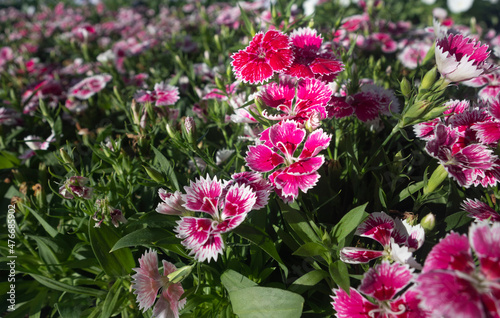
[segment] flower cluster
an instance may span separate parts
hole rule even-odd
[[[232,180],[223,182],[216,177],[212,179],[208,176],[197,180],[184,188],[185,194],[179,192],[169,193],[162,189],[158,192],[163,202],[158,205],[157,212],[164,214],[181,215],[181,219],[177,223],[175,230],[177,237],[183,239],[182,244],[194,254],[194,258],[201,262],[206,261],[217,260],[218,255],[222,254],[224,247],[224,240],[222,235],[234,229],[242,223],[250,211],[264,207],[267,203],[271,185],[257,173],[244,172],[232,175]],[[203,217],[191,216],[193,212],[202,212]]]

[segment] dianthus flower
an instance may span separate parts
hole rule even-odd
[[[315,186],[320,176],[317,170],[324,164],[324,157],[317,154],[328,147],[331,137],[320,129],[315,130],[307,136],[302,149],[297,157],[295,153],[306,137],[306,133],[305,129],[299,127],[299,123],[289,120],[285,120],[269,128],[261,133],[260,141],[264,143],[254,146],[250,146],[245,159],[248,167],[254,171],[259,172],[265,172],[274,171],[269,177],[270,182],[275,186],[276,193],[286,202],[292,202],[298,197],[299,189],[304,193]]]
[[[499,214],[487,204],[478,200],[466,199],[461,205],[462,209],[469,213],[468,216],[475,219],[477,221],[483,221],[500,222],[500,214]]]
[[[183,239],[182,244],[189,249],[196,259],[201,262],[212,259],[217,260],[218,256],[224,250],[224,243],[222,235],[234,229],[243,222],[250,211],[266,205],[269,189],[253,176],[235,174],[235,179],[224,184],[214,176],[213,180],[208,177],[199,179],[184,188],[185,194],[180,195],[176,193],[168,198],[165,194],[161,194],[164,203],[158,206],[157,211],[162,213],[183,215],[174,230],[179,238]],[[211,218],[187,216],[192,212],[201,212]]]
[[[266,106],[279,110],[284,114],[269,115],[266,109],[261,114],[268,119],[277,120],[293,119],[301,123],[307,120],[313,115],[318,113],[321,119],[325,119],[327,115],[325,107],[330,99],[332,93],[331,89],[322,82],[314,78],[310,78],[299,80],[289,77],[282,77],[279,84],[273,82],[264,86],[260,93],[260,97]]]
[[[170,85],[165,84],[164,82],[160,82],[155,84],[154,91],[149,91],[139,90],[134,97],[137,102],[142,103],[154,103],[155,106],[166,106],[175,104],[179,99],[179,92],[177,87]]]
[[[345,247],[340,250],[340,259],[344,262],[353,264],[366,263],[374,259],[382,257],[391,260],[404,264],[408,264],[415,268],[422,268],[412,257],[412,253],[421,247],[424,241],[425,233],[421,225],[411,226],[407,220],[395,219],[383,212],[370,213],[370,216],[362,223],[358,227],[355,234],[363,237],[367,237],[375,240],[383,246],[384,250],[374,250],[357,247]]]
[[[479,76],[486,72],[493,71],[493,65],[485,63],[490,53],[488,44],[482,45],[474,39],[465,36],[461,34],[448,34],[435,20],[434,27],[437,32],[435,55],[437,68],[443,77],[452,82],[458,82],[470,80]]]
[[[89,187],[85,186],[89,181],[88,177],[74,176],[66,180],[63,185],[59,188],[59,192],[64,198],[69,199],[74,199],[76,195],[76,197],[86,199],[90,199],[92,195],[93,189]]]
[[[412,282],[414,278],[412,271],[407,265],[403,265],[396,263],[390,264],[387,260],[368,270],[365,274],[358,289],[350,288],[349,294],[342,289],[333,289],[334,294],[332,305],[336,311],[336,318],[411,318],[409,317],[421,318],[430,317],[430,313],[419,308],[420,299],[417,298],[417,294],[414,288],[404,289]],[[364,297],[363,294],[372,298],[373,302]]]
[[[288,36],[277,30],[268,30],[265,34],[260,32],[255,35],[248,46],[243,50],[239,50],[230,57],[234,60],[230,63],[237,78],[245,82],[252,83],[262,83],[272,77],[275,72],[282,72],[292,64],[293,60],[293,53]]]
[[[472,87],[480,87],[484,86],[478,93],[478,98],[486,102],[492,102],[500,100],[500,69],[498,69],[493,72],[488,74],[484,74],[478,77],[462,83],[465,85]]]
[[[500,269],[498,265],[500,261],[500,223],[496,222],[492,226],[485,222],[471,224],[468,237],[457,233],[450,233],[435,246],[428,255],[422,272],[417,279],[417,289],[422,300],[421,307],[431,311],[437,315],[445,317],[483,318],[500,316]],[[479,261],[479,266],[476,266],[471,251],[471,247]]]
[[[101,74],[86,78],[81,81],[69,89],[68,96],[72,96],[82,100],[88,99],[95,94],[102,90],[106,85],[112,78],[112,76],[108,74]]]
[[[153,313],[152,317],[171,318],[179,318],[179,312],[185,305],[186,299],[180,299],[184,292],[181,283],[173,283],[169,281],[167,275],[176,271],[177,269],[174,264],[162,259],[163,269],[163,276],[159,272],[157,252],[151,249],[145,252],[139,260],[140,267],[132,269],[137,273],[133,276],[132,287],[135,291],[134,292],[137,296],[137,300],[140,309],[144,312],[153,306],[155,302],[157,294],[161,290],[160,298],[156,303],[153,309]]]
[[[326,76],[330,81],[334,79],[338,73],[344,70],[344,66],[342,62],[336,58],[332,51],[322,47],[323,39],[318,35],[316,30],[309,28],[300,28],[293,31],[290,35],[294,56],[294,60],[292,64],[284,73],[298,78],[312,78],[322,76]]]

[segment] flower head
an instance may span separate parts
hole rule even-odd
[[[274,72],[282,72],[292,64],[293,60],[293,53],[288,36],[277,30],[268,30],[265,34],[260,32],[255,35],[248,46],[244,50],[240,50],[230,57],[234,60],[230,63],[237,78],[249,83],[262,83],[273,76]]]
[[[153,306],[155,302],[157,294],[161,290],[160,298],[156,303],[153,309],[153,317],[179,318],[179,312],[185,305],[187,299],[180,299],[184,291],[180,283],[173,283],[168,281],[167,275],[178,269],[170,262],[163,260],[163,276],[159,272],[157,252],[151,249],[145,252],[139,260],[140,267],[132,269],[137,273],[133,276],[132,287],[135,291],[134,292],[137,296],[137,300],[140,309],[144,312]]]
[[[177,87],[170,85],[165,84],[163,81],[159,83],[155,84],[153,91],[149,91],[139,90],[135,95],[135,100],[140,103],[148,103],[146,102],[154,103],[155,106],[166,106],[175,104],[179,99],[179,92]]]
[[[86,199],[90,199],[92,195],[93,189],[89,187],[85,186],[89,181],[88,177],[74,176],[66,180],[63,185],[59,188],[59,192],[64,198],[69,199],[74,199],[76,195],[76,197]]]
[[[485,63],[490,53],[488,44],[481,45],[481,43],[473,39],[460,34],[448,34],[440,31],[436,40],[436,46],[435,55],[437,67],[442,76],[452,82],[458,82],[470,80],[479,76],[486,72],[493,71],[493,66],[487,63]],[[433,28],[438,29],[437,22]]]
[[[97,75],[86,78],[75,85],[69,89],[69,93],[68,96],[72,96],[82,100],[88,99],[95,94],[102,90],[106,85],[112,78],[112,76],[108,74],[100,74],[102,75]]]

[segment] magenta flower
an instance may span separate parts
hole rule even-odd
[[[500,269],[498,265],[500,261],[500,223],[496,222],[492,225],[483,222],[472,224],[469,230],[469,236],[454,233],[450,233],[433,248],[427,257],[422,273],[417,279],[417,289],[422,300],[421,304],[422,308],[428,309],[437,315],[445,317],[500,317]],[[479,261],[479,266],[476,267],[471,251],[471,247]]]
[[[21,125],[23,121],[21,117],[21,113],[12,108],[0,107],[0,125],[11,126],[17,126]]]
[[[477,221],[483,221],[500,222],[500,214],[499,214],[487,204],[478,200],[467,199],[461,204],[462,209],[469,213],[468,216],[475,219]]]
[[[478,93],[478,97],[482,100],[487,102],[491,102],[498,101],[500,92],[500,69],[496,69],[496,70],[488,74],[484,74],[478,77],[462,83],[467,86],[474,87],[480,87],[484,86]]]
[[[187,299],[181,299],[184,292],[181,283],[173,283],[169,281],[167,276],[177,270],[174,264],[162,259],[163,269],[163,276],[159,272],[157,252],[151,249],[145,252],[139,260],[140,267],[132,269],[137,273],[133,275],[132,287],[139,303],[139,309],[145,311],[152,307],[155,302],[158,291],[161,291],[159,300],[155,304],[152,317],[175,318],[179,318],[179,312],[185,305]]]
[[[409,69],[415,69],[422,62],[430,48],[431,48],[431,44],[424,42],[415,42],[411,44],[406,46],[405,47],[398,56],[398,58],[405,67]]]
[[[384,260],[383,262],[368,270],[365,274],[358,289],[359,291],[351,287],[349,294],[342,289],[333,289],[334,293],[332,305],[336,312],[336,318],[408,318],[413,317],[418,318],[430,317],[430,313],[419,308],[420,299],[418,299],[416,291],[412,288],[402,292],[412,281],[414,278],[412,271],[407,265],[403,265],[396,263],[391,264]],[[371,297],[372,302],[365,298],[362,294]]]
[[[79,99],[84,100],[88,99],[95,94],[101,91],[112,78],[112,76],[107,74],[100,74],[102,75],[97,75],[86,78],[75,85],[69,89],[68,96],[73,96]]]
[[[88,177],[74,176],[66,180],[63,185],[59,188],[59,192],[64,198],[69,199],[74,199],[76,195],[76,197],[86,199],[90,199],[92,195],[93,189],[89,187],[85,186],[89,181]]]
[[[335,78],[337,74],[344,70],[344,66],[342,62],[336,58],[332,51],[327,50],[322,47],[323,39],[318,35],[316,30],[309,28],[300,28],[290,33],[290,38],[292,43],[292,47],[295,58],[292,64],[284,73],[298,78],[312,78],[320,76],[327,76],[331,81]]]
[[[256,146],[250,146],[245,159],[249,168],[257,172],[265,172],[274,171],[269,177],[270,182],[275,186],[276,193],[286,202],[294,201],[298,196],[300,190],[305,193],[316,184],[320,176],[317,171],[324,164],[324,157],[318,154],[321,150],[326,149],[330,143],[331,137],[320,129],[314,131],[308,135],[300,153],[297,157],[296,152],[306,136],[306,131],[298,126],[298,123],[290,120],[285,120],[269,128],[262,133],[260,139],[264,143]]]
[[[248,46],[244,50],[240,50],[230,57],[234,60],[230,63],[237,78],[245,82],[252,83],[262,83],[273,76],[274,72],[282,72],[292,64],[293,60],[293,53],[288,36],[277,30],[269,30],[264,34],[260,32],[255,35]]]
[[[370,238],[375,240],[383,246],[384,250],[372,250],[364,248],[354,247],[345,247],[340,250],[340,259],[344,262],[352,264],[366,263],[374,259],[382,257],[382,258],[395,261],[404,264],[408,264],[415,268],[422,268],[412,257],[412,253],[421,247],[424,241],[425,235],[424,230],[421,225],[412,226],[406,220],[394,219],[382,211],[369,214],[371,215],[362,223],[358,227],[355,234],[361,236]]]
[[[327,108],[329,117],[343,118],[353,114],[360,120],[365,122],[377,119],[380,114],[388,115],[399,112],[399,103],[393,92],[372,84],[366,84],[361,86],[360,91],[351,96],[332,96],[332,97]]]
[[[190,211],[201,212],[208,214],[211,218],[187,217],[189,216],[182,217],[174,231],[177,233],[177,237],[183,239],[182,245],[191,250],[191,254],[200,262],[207,260],[209,263],[211,259],[217,260],[218,255],[222,253],[224,246],[222,234],[229,232],[241,224],[244,220],[249,212],[253,209],[257,199],[257,196],[250,186],[244,185],[240,185],[236,183],[226,188],[223,185],[215,176],[212,181],[207,175],[206,179],[202,178],[190,183],[190,186],[183,187],[186,193],[183,197],[185,203],[184,208]]]
[[[285,114],[278,114],[274,115],[268,114],[267,110],[263,111],[262,115],[267,118],[275,120],[293,119],[302,123],[318,112],[321,119],[325,119],[327,115],[325,107],[330,99],[332,93],[331,89],[322,82],[313,78],[309,78],[301,80],[296,80],[290,77],[282,77],[279,84],[273,83],[265,85],[260,93],[260,97],[266,106],[273,108],[280,111]]]
[[[458,82],[470,80],[479,76],[486,72],[493,71],[493,65],[485,63],[490,53],[488,44],[482,45],[474,39],[458,34],[448,34],[445,32],[438,31],[436,42],[435,57],[438,70],[444,78],[451,82]],[[434,29],[439,29],[435,22]]]
[[[270,191],[272,190],[272,185],[265,179],[264,179],[260,173],[250,172],[242,172],[231,175],[232,180],[226,183],[225,188],[226,189],[234,184],[248,186],[255,192],[256,196],[256,201],[252,209],[253,210],[258,210],[266,206],[268,202],[269,198]]]
[[[139,90],[134,97],[137,102],[144,103],[153,103],[157,106],[166,106],[175,104],[179,99],[179,92],[177,87],[170,85],[165,84],[164,82],[161,82],[154,85],[154,91],[147,91]]]

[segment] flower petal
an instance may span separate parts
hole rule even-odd
[[[373,297],[380,301],[386,301],[391,299],[401,290],[410,283],[413,278],[412,270],[407,265],[403,265],[396,263],[391,264],[387,261],[383,261],[382,263],[377,265],[373,268],[370,268],[365,274],[359,287],[360,292]]]
[[[367,263],[372,260],[383,256],[386,253],[383,251],[377,251],[363,248],[351,247],[343,247],[340,252],[340,258],[344,263],[354,264]]]

